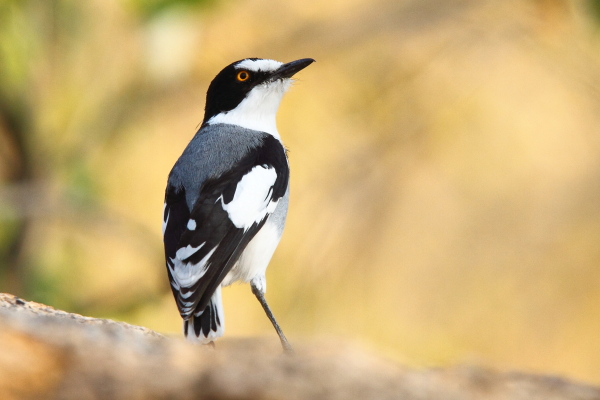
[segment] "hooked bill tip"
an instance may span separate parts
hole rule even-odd
[[[316,61],[311,58],[304,58],[283,64],[280,68],[275,71],[273,75],[274,78],[291,78],[295,74],[308,66]]]

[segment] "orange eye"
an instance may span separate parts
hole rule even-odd
[[[237,77],[236,75],[237,80],[241,82],[245,81],[249,79],[250,75],[247,71],[240,71],[239,73],[238,71]]]

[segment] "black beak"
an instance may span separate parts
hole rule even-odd
[[[301,70],[312,64],[315,60],[311,58],[304,58],[284,64],[274,72],[270,79],[276,80],[274,79],[291,78],[295,74]]]

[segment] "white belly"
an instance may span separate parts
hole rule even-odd
[[[237,262],[222,282],[222,286],[227,286],[237,281],[248,282],[254,279],[264,280],[264,276],[268,265],[277,246],[281,237],[281,231],[269,218],[261,229],[249,243]]]

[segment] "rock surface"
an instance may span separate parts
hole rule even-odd
[[[76,400],[111,399],[144,400],[163,399],[248,399],[402,399],[411,400],[442,399],[529,399],[551,400],[566,399],[588,400],[600,399],[600,389],[556,378],[515,373],[504,374],[473,367],[427,370],[409,370],[348,347],[319,345],[297,346],[295,357],[282,354],[277,341],[252,339],[219,341],[217,350],[191,345],[178,338],[169,338],[142,327],[67,313],[38,303],[28,302],[7,294],[0,294],[0,400],[56,399]]]

